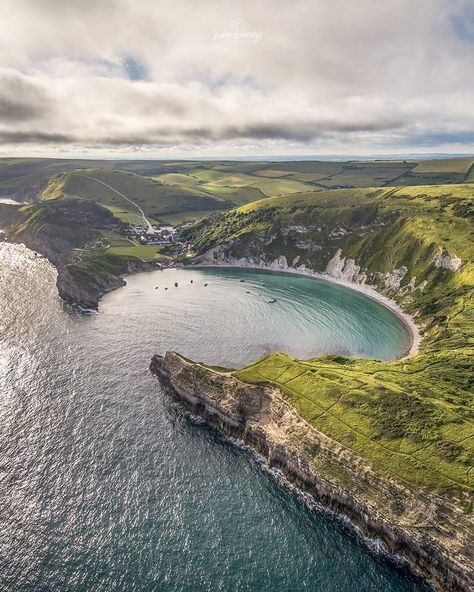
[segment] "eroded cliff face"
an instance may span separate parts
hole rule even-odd
[[[56,283],[59,295],[63,301],[70,305],[78,307],[85,311],[97,310],[100,298],[106,293],[110,291],[126,284],[125,280],[120,277],[113,279],[109,277],[105,277],[93,272],[76,268],[72,270],[66,266],[62,265],[58,267],[58,274]]]
[[[473,529],[471,518],[448,502],[426,492],[417,491],[376,472],[366,461],[351,450],[312,428],[286,403],[280,391],[272,387],[250,385],[242,382],[229,373],[216,372],[209,368],[192,362],[175,353],[169,352],[164,356],[153,356],[150,368],[171,394],[189,409],[201,416],[222,434],[241,439],[267,458],[271,466],[280,468],[289,480],[315,497],[317,501],[333,511],[347,516],[369,537],[380,539],[389,553],[403,556],[417,569],[434,581],[439,590],[468,591],[474,587],[471,544]]]
[[[377,218],[363,224],[343,225],[328,223],[317,226],[313,224],[277,222],[270,228],[247,233],[212,248],[195,258],[196,263],[207,265],[225,265],[266,269],[279,271],[301,273],[308,275],[319,275],[358,286],[369,285],[409,310],[415,299],[423,293],[429,280],[433,281],[437,273],[457,272],[464,263],[458,256],[442,249],[439,245],[417,241],[403,226],[407,221],[395,223]],[[396,250],[392,244],[404,246]]]
[[[410,277],[408,282],[402,283],[408,272],[407,267],[403,266],[396,268],[389,272],[376,272],[368,273],[353,259],[344,256],[341,248],[337,249],[327,264],[320,267],[303,263],[299,255],[288,261],[287,256],[283,254],[272,260],[264,254],[255,257],[250,250],[248,255],[241,257],[233,256],[233,245],[229,244],[214,248],[195,259],[194,263],[200,265],[212,265],[233,266],[245,268],[252,268],[294,273],[317,277],[321,276],[356,286],[367,286],[375,289],[390,298],[400,301],[415,290],[423,291],[426,282],[421,282],[417,285],[415,276]]]
[[[98,261],[88,266],[77,254],[93,250],[102,240],[102,231],[119,229],[120,223],[109,211],[94,203],[75,199],[69,199],[28,206],[25,211],[17,206],[0,205],[0,216],[5,238],[11,242],[22,243],[30,249],[46,257],[57,270],[57,286],[59,295],[64,302],[85,309],[97,309],[99,301],[102,295],[126,283],[122,275],[156,268],[154,264],[137,258],[115,257],[111,265],[106,261]]]
[[[67,265],[57,265],[58,272],[57,285],[59,295],[64,302],[86,311],[97,310],[99,305],[100,298],[105,294],[113,290],[126,285],[125,275],[145,271],[151,271],[157,268],[153,261],[143,261],[139,259],[124,260],[123,264],[117,272],[113,274],[106,274],[96,271],[87,269],[83,269],[77,266],[71,267]]]

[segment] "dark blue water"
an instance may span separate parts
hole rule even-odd
[[[273,304],[253,305],[262,318],[235,308],[236,301],[249,298],[235,272],[179,272],[144,274],[131,278],[128,286],[105,297],[99,314],[88,318],[67,311],[56,296],[54,270],[20,246],[0,245],[0,338],[0,589],[13,592],[218,591],[421,592],[423,586],[409,574],[370,552],[368,547],[330,515],[309,510],[294,493],[285,489],[249,454],[216,437],[209,429],[185,416],[165,395],[147,369],[151,354],[173,348],[214,363],[251,360],[275,343],[284,346],[284,333],[255,342],[260,321],[266,327],[276,326]],[[316,336],[312,347],[320,350],[322,330],[305,316],[308,297],[303,278],[290,278],[303,301],[295,300],[295,324],[306,341],[308,333]],[[244,277],[256,296],[270,276],[262,274]],[[164,286],[177,280],[183,285],[165,296]],[[288,349],[300,347],[293,328]],[[336,286],[326,287],[345,308]],[[252,319],[252,327],[238,328],[244,318]],[[183,286],[193,276],[196,290]],[[338,345],[352,351],[352,340]],[[267,288],[273,294],[279,289],[276,283]],[[204,297],[204,278],[210,284]],[[229,311],[225,301],[234,303]],[[228,319],[234,315],[240,324]]]

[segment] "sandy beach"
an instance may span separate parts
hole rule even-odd
[[[227,261],[219,265],[218,263],[210,264],[200,263],[191,265],[195,267],[235,268],[246,269],[264,270],[319,279],[343,286],[350,289],[360,292],[386,307],[400,319],[408,329],[411,339],[409,348],[405,354],[395,361],[411,358],[418,353],[421,341],[421,336],[418,328],[414,320],[410,315],[403,311],[399,305],[393,300],[377,291],[374,287],[364,284],[362,285],[335,278],[327,274],[300,270],[297,268],[278,269],[269,265],[242,265],[240,261],[234,263]]]

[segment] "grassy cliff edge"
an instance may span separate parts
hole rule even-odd
[[[423,340],[416,356],[392,362],[327,356],[303,361],[275,352],[242,369],[223,371],[226,380],[272,389],[306,427],[353,454],[381,479],[404,488],[394,523],[407,526],[440,546],[445,558],[453,559],[453,553],[465,557],[465,581],[461,589],[470,589],[472,562],[468,541],[472,534],[474,444],[473,415],[474,365],[474,250],[473,243],[474,186],[466,185],[323,191],[270,198],[219,214],[188,229],[188,236],[196,247],[198,263],[216,265],[238,265],[304,273],[322,273],[358,286],[369,285],[393,300],[416,320]],[[317,445],[311,453],[306,446],[304,459],[310,471],[339,488],[352,490],[353,495],[382,510],[375,491],[365,488],[363,477],[355,488],[352,472],[334,457],[322,459]],[[302,443],[300,431],[287,428],[284,449]],[[424,519],[410,508],[421,500],[427,512]],[[446,508],[456,513],[457,526],[449,529]],[[191,385],[182,377],[175,383],[184,391]],[[428,505],[438,508],[438,516],[428,514]],[[439,528],[450,530],[439,538],[436,532]],[[233,395],[238,400],[240,389]]]

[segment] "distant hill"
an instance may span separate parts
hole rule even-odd
[[[310,188],[350,188],[386,186],[428,185],[470,182],[474,180],[474,156],[425,160],[416,159],[331,161],[313,160],[289,161],[174,161],[157,160],[139,161],[24,158],[0,158],[0,197],[8,197],[19,200],[36,201],[55,175],[72,172],[100,170],[102,175],[119,171],[135,174],[134,182],[140,183],[138,177],[146,177],[175,188],[181,197],[189,193],[197,197],[218,198],[239,205],[264,197],[298,192]],[[213,208],[210,201],[203,211],[222,208]],[[134,188],[127,184],[129,191]]]
[[[140,206],[151,221],[164,222],[181,218],[200,216],[213,211],[227,209],[233,207],[233,203],[218,196],[210,196],[191,186],[165,184],[155,179],[124,171],[101,169],[88,169],[79,173],[71,172],[53,176],[41,194],[41,200],[46,201],[64,197],[76,197],[91,200],[102,205],[112,211],[116,217],[127,222],[141,220],[138,210],[128,201],[115,192],[118,191]]]

